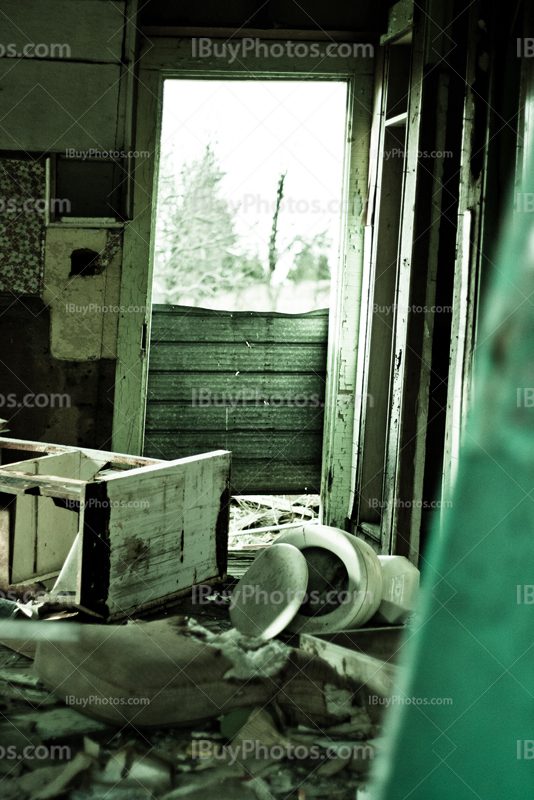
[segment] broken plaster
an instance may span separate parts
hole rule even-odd
[[[50,307],[51,318],[50,347],[52,356],[59,359],[83,361],[116,358],[122,254],[122,232],[99,229],[74,228],[70,229],[47,228],[46,240],[43,301]],[[96,275],[71,275],[71,254],[79,249],[88,249],[100,254],[95,261]]]
[[[233,663],[233,667],[225,673],[224,678],[228,679],[235,678],[241,680],[246,680],[257,677],[272,677],[278,675],[284,668],[288,662],[291,651],[290,647],[276,640],[272,640],[267,643],[262,639],[241,634],[235,629],[231,629],[220,634],[214,634],[204,628],[191,618],[188,622],[188,627],[194,639],[220,649],[222,655]]]

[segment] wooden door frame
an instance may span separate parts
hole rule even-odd
[[[385,153],[389,130],[386,124],[391,47],[411,47],[411,38],[407,44],[405,34],[401,45],[392,40],[381,52],[381,59],[377,63],[372,141],[375,163],[370,171],[369,196],[367,211],[367,254],[365,284],[362,302],[367,301],[367,312],[362,320],[359,351],[358,386],[362,400],[355,418],[355,439],[358,449],[355,459],[357,467],[351,502],[351,527],[378,552],[388,552],[389,543],[382,541],[381,512],[383,492],[385,451],[390,417],[390,391],[393,333],[392,324],[398,266],[398,244],[402,213],[402,199],[405,173],[402,160],[386,159]],[[378,500],[376,510],[371,511],[371,500]],[[393,187],[401,192],[399,198],[392,196]]]
[[[384,73],[377,73],[377,83],[383,82],[382,94],[377,84],[375,115],[380,127],[375,137],[379,146],[369,207],[370,253],[366,283],[369,309],[362,325],[359,376],[362,397],[381,390],[380,414],[369,414],[363,403],[354,437],[359,445],[351,529],[367,540],[380,553],[406,555],[415,565],[419,563],[420,537],[427,465],[427,427],[429,423],[430,388],[432,373],[434,318],[439,261],[442,210],[447,204],[443,184],[445,147],[447,139],[448,79],[446,72],[435,69],[450,49],[450,37],[419,8],[413,18],[410,77],[407,99],[404,175],[400,206],[396,212],[400,220],[398,245],[380,229],[390,222],[391,210],[387,209],[384,220],[383,185],[383,154],[388,86],[388,64],[391,47],[407,45],[405,30],[388,39]],[[391,323],[385,318],[377,322],[372,307],[392,291],[391,282],[375,301],[375,277],[384,265],[385,250],[396,252],[396,281],[393,298],[396,309]],[[393,328],[389,339],[384,338],[383,356],[390,373],[370,358],[373,337],[381,332],[379,323]],[[378,514],[361,513],[372,497],[380,501]],[[428,150],[437,153],[431,161],[423,162],[419,152]],[[388,119],[393,126],[402,124],[402,116],[394,112]],[[373,425],[380,425],[379,435],[373,435]]]
[[[148,157],[137,159],[132,180],[133,218],[125,227],[120,303],[122,308],[145,307],[144,315],[120,313],[119,320],[113,430],[113,449],[125,453],[142,454],[145,416],[153,261],[151,235],[155,218],[155,203],[161,124],[163,83],[165,78],[293,80],[339,80],[349,82],[347,128],[350,147],[346,147],[342,209],[342,243],[338,268],[333,276],[330,312],[322,492],[324,522],[344,527],[348,516],[353,469],[353,430],[356,383],[356,366],[363,264],[363,212],[366,198],[374,64],[370,58],[325,59],[319,64],[312,58],[268,60],[247,55],[222,69],[216,59],[207,64],[191,57],[191,40],[172,37],[145,39],[138,61],[139,67],[135,150],[148,152]],[[279,34],[281,42],[290,37],[290,31]]]

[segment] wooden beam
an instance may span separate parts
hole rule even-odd
[[[412,271],[412,257],[414,241],[416,198],[420,142],[420,127],[423,81],[425,36],[426,26],[423,18],[415,28],[412,55],[411,85],[408,100],[408,122],[406,143],[405,174],[402,204],[402,222],[400,233],[394,326],[390,419],[386,452],[383,499],[385,504],[382,517],[382,534],[386,553],[395,553],[397,542],[397,503],[399,488],[399,458],[401,437],[405,411],[404,402],[408,339],[408,325]],[[415,498],[400,498],[412,502]]]
[[[357,396],[357,347],[360,319],[364,262],[364,241],[365,235],[364,214],[368,190],[369,149],[372,121],[373,75],[352,77],[349,88],[346,141],[350,143],[345,159],[344,196],[342,207],[348,209],[343,224],[339,264],[332,281],[327,371],[327,384],[321,494],[322,502],[321,524],[346,529],[351,513],[350,503],[354,477],[354,450],[353,446],[355,407],[361,400]]]
[[[474,85],[479,67],[478,23],[480,11],[480,0],[470,7],[465,99],[459,197],[457,246],[454,277],[453,312],[451,330],[451,346],[443,470],[442,496],[445,501],[450,501],[468,412],[471,405],[479,282],[482,242],[481,226],[483,213],[485,168],[480,169],[478,176],[473,174],[472,161],[474,142],[475,118],[486,117],[482,130],[487,131],[487,118],[489,111],[488,99],[481,98]],[[481,152],[479,142],[476,153],[481,164],[485,164],[486,146],[485,141]],[[443,505],[442,514],[446,513]]]
[[[348,31],[300,30],[248,28],[196,27],[155,26],[141,26],[140,33],[150,38],[168,37],[183,38],[195,38],[204,37],[227,40],[249,38],[255,38],[268,40],[334,42],[373,42],[378,40],[378,34],[374,31]]]

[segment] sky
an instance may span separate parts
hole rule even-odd
[[[184,164],[200,157],[210,142],[225,176],[220,184],[222,194],[236,209],[236,231],[249,254],[257,251],[266,263],[278,182],[281,173],[287,171],[284,189],[285,203],[278,220],[278,250],[283,249],[297,234],[310,237],[327,230],[333,242],[330,263],[333,268],[337,257],[343,165],[347,84],[343,82],[317,81],[227,81],[170,79],[165,81],[161,145],[161,155],[173,151],[177,174]],[[276,279],[282,281],[292,262],[290,253],[278,263]]]

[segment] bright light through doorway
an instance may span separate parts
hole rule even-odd
[[[347,84],[343,82],[165,80],[154,270],[153,302],[200,306],[215,309],[271,311],[297,313],[329,306],[330,275],[336,269],[338,256],[345,129]],[[276,238],[272,239],[276,216]]]

